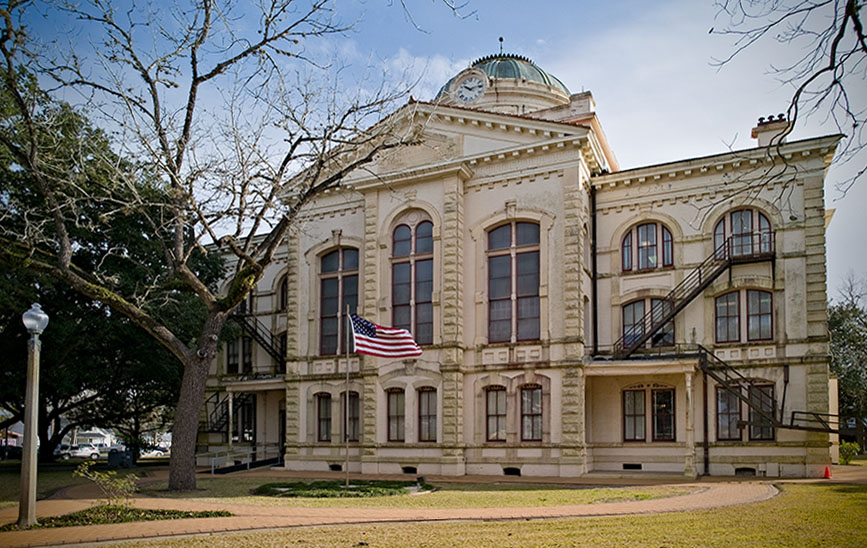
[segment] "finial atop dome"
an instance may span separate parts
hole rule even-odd
[[[500,47],[499,45],[499,52],[502,56],[503,52],[503,45],[504,39],[501,35],[499,38]]]

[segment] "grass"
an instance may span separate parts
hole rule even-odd
[[[675,486],[584,489],[567,487],[523,484],[475,484],[445,483],[437,484],[435,492],[412,496],[352,498],[298,498],[259,496],[251,494],[264,483],[261,478],[197,478],[198,491],[179,493],[168,492],[165,481],[146,484],[139,489],[145,494],[176,498],[193,498],[209,502],[248,504],[271,506],[354,508],[472,508],[497,507],[549,506],[619,501],[643,500],[681,495],[690,492],[691,488]]]
[[[270,547],[301,546],[368,546],[372,548],[399,546],[420,547],[460,546],[470,548],[493,547],[654,547],[677,548],[696,547],[719,548],[735,546],[746,548],[773,547],[867,547],[867,485],[782,484],[780,496],[759,503],[692,512],[612,517],[516,521],[425,523],[298,528],[252,533],[238,533],[135,542],[136,546],[158,548],[217,548],[243,546]]]
[[[382,481],[354,480],[347,488],[343,481],[324,480],[308,482],[301,481],[293,482],[270,483],[262,485],[251,491],[255,495],[292,498],[354,498],[409,495],[408,488],[417,487],[418,483],[405,481]],[[425,484],[420,487],[424,490],[430,490],[432,486]]]
[[[74,477],[73,472],[82,459],[68,461],[53,463],[38,464],[37,473],[37,499],[43,499],[66,487],[88,483],[87,479]],[[20,496],[20,461],[3,461],[0,465],[0,508],[13,506],[18,503]],[[119,470],[118,474],[136,473],[141,475],[141,470]],[[96,465],[97,469],[102,469],[108,465],[103,462]]]
[[[191,511],[139,509],[121,505],[100,505],[76,512],[60,516],[48,517],[40,517],[38,524],[33,528],[49,528],[124,523],[131,522],[195,518],[228,517],[234,515],[226,511]],[[12,523],[0,527],[0,532],[19,530],[16,524]]]

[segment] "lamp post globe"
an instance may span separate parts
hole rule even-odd
[[[37,445],[36,440],[37,435],[39,367],[41,344],[39,336],[48,325],[49,318],[38,303],[34,303],[22,316],[23,323],[30,335],[28,346],[28,355],[24,420],[24,444],[22,457],[18,527],[23,528],[28,528],[36,524]]]
[[[41,305],[37,303],[33,303],[31,308],[22,314],[22,320],[26,328],[29,333],[38,335],[42,333],[47,326],[49,321],[48,315],[41,309]]]

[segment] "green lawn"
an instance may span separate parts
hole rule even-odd
[[[142,490],[146,494],[169,497],[196,498],[204,501],[290,507],[379,508],[464,508],[497,507],[546,506],[617,501],[640,500],[681,495],[690,492],[690,488],[674,486],[584,489],[556,486],[517,484],[468,484],[448,483],[436,484],[437,489],[434,493],[353,499],[339,498],[284,498],[250,495],[251,491],[259,486],[274,481],[261,478],[201,478],[197,479],[198,491],[178,494],[167,492],[165,482],[145,483]]]
[[[430,547],[452,546],[469,547],[649,547],[682,548],[693,547],[798,547],[867,547],[867,486],[810,484],[782,484],[780,495],[769,500],[748,505],[682,513],[595,518],[491,522],[459,522],[300,528],[254,533],[235,533],[133,543],[143,547],[177,548],[254,546],[259,547],[309,546]]]
[[[88,483],[88,479],[73,477],[73,472],[82,460],[76,460],[38,465],[37,476],[37,499],[43,499],[63,488],[74,485]],[[19,492],[20,480],[20,461],[3,461],[0,465],[0,508],[12,506],[18,503],[20,496]],[[130,473],[135,473],[141,476],[142,472],[138,470],[120,471],[119,474]],[[97,465],[97,469],[102,471],[106,466],[104,462]]]

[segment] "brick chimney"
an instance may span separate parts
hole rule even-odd
[[[767,117],[759,117],[757,127],[752,128],[751,135],[752,138],[758,139],[758,146],[763,147],[780,143],[784,143],[786,140],[785,136],[779,137],[791,124],[786,120],[785,114],[781,113],[775,118],[773,114]]]

